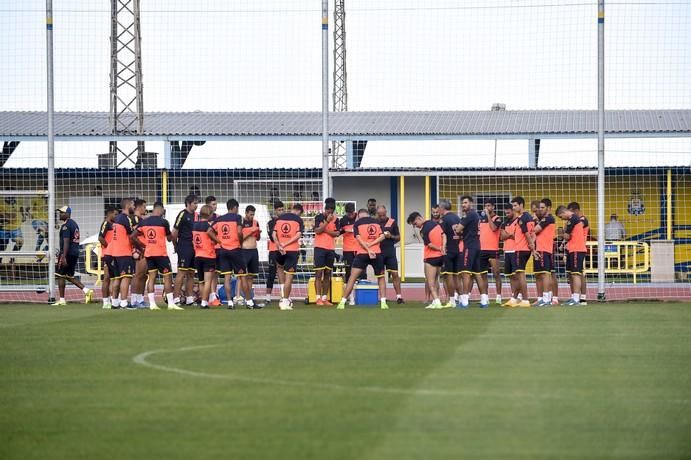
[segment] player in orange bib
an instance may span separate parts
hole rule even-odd
[[[268,270],[266,282],[266,288],[265,295],[267,304],[271,302],[274,286],[274,282],[278,272],[276,260],[279,254],[276,243],[273,239],[274,229],[279,216],[283,214],[284,210],[284,203],[278,200],[273,203],[274,214],[267,224],[267,239],[268,261]],[[279,277],[279,284],[282,288],[284,281],[283,279]]]
[[[578,216],[581,221],[583,225],[584,241],[587,243],[589,236],[590,227],[589,226],[589,222],[586,216],[584,215],[578,202],[572,202],[567,205],[568,209]],[[582,276],[581,289],[580,294],[579,305],[583,306],[587,305],[587,276],[585,271],[583,271]],[[587,251],[587,245],[586,246],[586,253]]]
[[[567,242],[567,256],[566,269],[569,274],[572,294],[572,298],[561,305],[574,306],[580,304],[581,291],[583,280],[584,262],[587,249],[586,246],[586,234],[584,228],[584,222],[575,212],[570,210],[564,206],[557,207],[557,216],[567,222],[566,228],[564,230],[564,238]]]
[[[490,199],[486,199],[484,203],[484,208],[481,217],[479,226],[481,251],[480,252],[480,266],[483,273],[483,278],[487,279],[487,271],[491,270],[495,280],[496,294],[495,303],[501,305],[502,282],[499,267],[499,245],[502,219],[496,214],[494,201]]]
[[[197,274],[200,285],[201,308],[206,309],[210,307],[208,303],[213,276],[216,276],[216,244],[220,242],[212,238],[209,230],[211,227],[209,223],[209,219],[212,213],[212,207],[205,205],[201,207],[199,214],[199,220],[193,224],[192,237]]]
[[[551,200],[546,198],[540,201],[536,214],[537,221],[533,229],[535,235],[536,245],[536,257],[534,263],[534,271],[536,278],[536,283],[538,299],[534,305],[538,307],[550,306],[552,303],[552,274],[554,267],[553,255],[554,241],[556,231],[555,218],[547,212],[551,206]]]
[[[314,245],[314,262],[315,278],[316,304],[322,306],[332,306],[333,304],[329,301],[328,294],[330,290],[332,273],[335,261],[335,239],[340,235],[339,222],[335,214],[335,207],[336,201],[332,198],[327,198],[324,203],[324,212],[316,216],[314,223],[315,236]]]
[[[147,281],[147,265],[143,251],[135,248],[133,255],[135,259],[135,274],[133,279],[132,294],[132,304],[140,308],[144,308],[144,293]],[[136,231],[137,227],[140,226],[146,217],[147,212],[146,207],[146,201],[142,199],[135,199],[134,204],[134,213],[131,217],[133,227]],[[146,240],[142,235],[137,232],[139,241],[144,248],[146,245]]]
[[[218,283],[219,276],[216,276],[212,278],[211,288],[210,286],[209,305],[212,307],[216,307],[221,305],[217,295]],[[212,225],[218,217],[217,210],[218,203],[216,197],[212,195],[208,195],[204,200],[205,204],[211,207],[212,211],[211,217],[209,219],[210,224]],[[217,257],[217,262],[216,264],[218,268],[219,263],[218,256],[218,250],[220,249],[220,245],[216,245]]]
[[[361,209],[358,213],[358,219],[354,224],[353,232],[359,245],[358,251],[353,263],[351,274],[346,286],[343,297],[336,308],[340,310],[344,309],[348,297],[353,290],[356,282],[362,272],[370,265],[373,267],[375,276],[378,281],[379,290],[380,308],[385,309],[389,308],[386,302],[386,290],[385,269],[380,244],[385,238],[380,225],[376,219],[370,216],[369,212],[365,209]]]
[[[398,270],[398,261],[395,246],[400,240],[400,231],[396,220],[388,216],[386,207],[380,204],[377,208],[376,217],[380,224],[385,237],[381,244],[382,253],[387,276],[390,276],[396,295],[397,304],[405,304],[404,300],[402,296],[402,292],[400,276]]]
[[[436,222],[432,220],[425,221],[419,212],[413,212],[407,217],[407,223],[420,230],[424,246],[423,253],[424,268],[426,283],[432,299],[431,303],[424,308],[429,309],[441,309],[443,308],[438,291],[439,284],[438,280],[441,269],[444,264],[444,256],[446,249],[446,236],[441,226]]]
[[[231,290],[231,279],[233,274],[238,278],[236,295],[241,291],[242,279],[247,273],[246,265],[244,259],[241,248],[241,244],[243,235],[242,230],[242,217],[238,214],[239,208],[239,203],[234,199],[229,199],[226,204],[227,213],[218,217],[210,224],[208,232],[213,241],[220,246],[216,251],[217,267],[218,273],[224,276],[224,288],[226,295],[228,309],[234,309],[235,307]]]
[[[503,242],[504,262],[504,273],[509,279],[511,291],[510,299],[501,306],[507,307],[515,307],[518,303],[517,297],[520,291],[520,287],[517,281],[515,266],[516,260],[515,237],[516,228],[518,221],[514,213],[513,207],[511,203],[504,204],[505,220],[503,221],[500,233],[500,237]]]
[[[342,236],[342,255],[345,271],[345,277],[346,283],[350,276],[353,261],[357,252],[359,245],[356,240],[353,231],[354,224],[358,217],[355,208],[355,204],[351,202],[345,204],[345,214],[340,220],[339,225]],[[354,305],[354,296],[351,294],[349,301],[349,305]],[[366,276],[366,273],[362,273]]]
[[[279,275],[284,277],[284,283],[282,295],[283,297],[279,303],[280,310],[293,310],[292,301],[290,298],[293,277],[297,269],[300,245],[300,239],[304,232],[304,223],[301,217],[303,213],[303,207],[298,203],[293,205],[291,212],[282,214],[278,219],[274,228],[274,232],[273,236],[278,248],[279,252],[277,259],[277,263]]]
[[[127,299],[129,292],[130,283],[135,271],[135,262],[133,256],[133,248],[144,249],[138,239],[132,225],[131,216],[134,211],[134,200],[131,198],[126,198],[121,201],[121,213],[117,215],[113,223],[113,238],[110,244],[114,263],[114,294],[112,305],[113,309],[122,308],[135,309],[137,306],[129,305]]]
[[[258,222],[255,217],[256,209],[252,204],[245,207],[245,215],[242,221],[242,238],[241,249],[246,268],[246,276],[239,279],[244,282],[241,290],[244,294],[245,304],[247,309],[260,309],[263,308],[254,302],[252,290],[254,278],[258,276],[259,272],[259,255],[257,245],[261,235],[261,230]]]
[[[148,277],[147,288],[150,310],[160,310],[156,303],[155,294],[155,283],[157,275],[163,276],[164,294],[168,310],[183,310],[174,301],[172,281],[173,275],[167,249],[167,242],[172,241],[172,236],[169,222],[163,217],[165,210],[162,202],[154,202],[152,214],[139,225],[138,232],[146,241],[146,246],[144,254],[147,264]]]
[[[115,276],[114,272],[113,259],[109,246],[113,238],[113,224],[118,211],[114,206],[110,206],[106,209],[105,218],[101,225],[98,238],[101,245],[101,262],[103,273],[102,289],[103,305],[104,310],[112,308],[111,278]]]
[[[518,219],[514,234],[515,256],[514,276],[518,285],[522,299],[516,303],[513,307],[531,307],[530,303],[528,299],[527,281],[525,271],[529,258],[533,255],[535,259],[535,236],[532,230],[534,226],[534,222],[532,216],[524,210],[525,202],[524,197],[516,196],[511,201],[517,220]]]

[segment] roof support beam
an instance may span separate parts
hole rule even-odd
[[[529,149],[529,153],[528,164],[530,168],[537,168],[539,163],[539,157],[540,139],[530,138],[528,139],[529,143],[528,147]]]

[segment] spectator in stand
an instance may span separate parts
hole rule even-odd
[[[610,216],[610,220],[605,226],[605,239],[609,241],[615,241],[624,240],[626,237],[626,232],[624,227],[622,223],[618,219],[617,213]]]

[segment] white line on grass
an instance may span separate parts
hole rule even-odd
[[[415,396],[450,396],[487,397],[491,391],[448,390],[423,388],[410,389],[390,387],[368,386],[349,386],[338,384],[256,377],[228,374],[219,374],[196,371],[152,363],[147,359],[155,355],[165,353],[172,353],[220,347],[224,345],[199,345],[197,346],[189,346],[173,349],[166,349],[146,351],[136,355],[131,360],[136,364],[166,372],[194,377],[221,380],[225,380],[272,385],[300,387],[328,390],[349,391],[359,391],[376,393],[410,395]],[[546,400],[563,400],[582,401],[582,398],[575,398],[545,394],[519,394],[508,392],[498,392],[492,395],[496,397],[525,398],[534,398]],[[691,400],[685,399],[637,399],[625,398],[627,402],[656,403],[691,404]],[[586,399],[592,400],[590,396]]]

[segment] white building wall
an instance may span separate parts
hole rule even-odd
[[[405,223],[408,214],[415,211],[425,214],[425,196],[424,177],[405,177],[405,201],[403,213],[398,219],[399,227],[405,227],[405,236],[406,256],[405,273],[406,277],[423,277],[422,252],[422,245],[414,236],[413,228]],[[340,201],[354,200],[359,208],[366,207],[366,203],[369,198],[375,198],[379,204],[383,204],[390,210],[392,209],[391,182],[389,177],[334,177],[333,182],[334,197]],[[400,203],[396,203],[398,208],[400,213]],[[400,179],[396,177],[396,184]],[[399,265],[401,260],[399,252]]]

